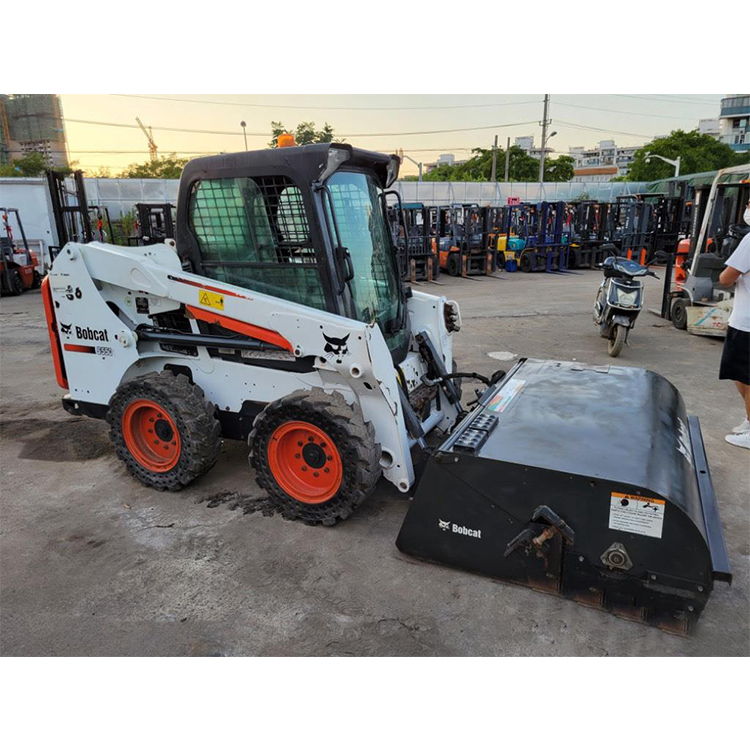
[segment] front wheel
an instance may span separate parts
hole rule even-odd
[[[12,269],[10,272],[10,288],[9,293],[13,296],[17,296],[24,292],[24,284],[21,276],[18,270]]]
[[[248,440],[250,448],[250,464],[256,470],[256,482],[268,492],[271,500],[286,517],[331,526],[351,516],[355,509],[372,493],[381,474],[381,448],[376,442],[373,425],[366,421],[358,404],[348,404],[339,392],[328,394],[318,387],[308,391],[297,391],[269,404],[256,418]]]
[[[460,261],[457,253],[451,253],[448,258],[447,266],[447,270],[450,275],[456,277],[460,275]]]
[[[520,263],[519,265],[521,272],[528,273],[532,271],[532,262],[530,253],[526,252],[522,252],[520,259]]]
[[[608,354],[612,357],[617,357],[621,352],[626,340],[628,329],[622,325],[616,324],[612,337],[608,341]]]

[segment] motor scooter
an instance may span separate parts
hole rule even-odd
[[[608,339],[608,354],[612,357],[617,357],[621,352],[643,306],[644,296],[642,277],[649,275],[659,279],[648,267],[631,260],[619,257],[609,257],[597,266],[603,270],[604,278],[598,290],[594,308],[594,322],[599,326],[602,337]]]

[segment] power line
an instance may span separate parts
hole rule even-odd
[[[428,110],[446,110],[499,107],[504,106],[517,106],[540,103],[540,100],[517,102],[506,102],[458,105],[423,106],[403,107],[364,107],[330,106],[286,105],[277,105],[253,103],[209,100],[196,100],[171,97],[122,94],[111,94],[118,97],[144,99],[154,101],[164,101],[208,105],[249,107],[273,109],[295,109],[343,111],[405,111]]]
[[[683,120],[690,119],[690,116],[663,115],[661,114],[634,112],[618,110],[582,105],[571,104],[555,101],[556,106],[570,107],[574,108],[592,110],[610,113],[625,114],[625,115],[651,117]]]
[[[655,137],[651,135],[638,134],[590,126],[584,126],[558,119],[554,122],[576,129],[600,132],[610,134],[615,134],[649,139]]]
[[[720,103],[717,101],[705,99],[673,98],[660,98],[658,95],[654,96],[628,95],[619,95],[615,94],[614,96],[625,98],[631,98],[640,99],[653,102],[658,101],[670,103],[679,103],[677,104],[685,103],[694,104],[701,103],[712,104],[716,106]]]
[[[537,120],[520,122],[448,129],[417,131],[378,133],[340,133],[338,137],[347,138],[386,137],[441,134],[446,133],[466,132],[514,127],[525,125],[536,124]],[[216,131],[200,129],[165,127],[167,126],[151,126],[154,131],[193,133],[215,135],[242,136],[242,131]],[[67,122],[81,124],[139,129],[139,125],[132,125],[124,123],[115,123],[99,121],[83,120],[65,118]],[[272,133],[247,133],[248,136],[263,137],[272,137]]]

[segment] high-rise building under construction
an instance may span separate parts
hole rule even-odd
[[[0,164],[10,164],[15,159],[19,159],[30,153],[37,152],[44,154],[49,166],[68,166],[67,140],[59,95],[47,94],[6,94],[0,96]]]

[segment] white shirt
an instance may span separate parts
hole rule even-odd
[[[736,282],[733,310],[729,319],[728,323],[732,328],[750,333],[750,232],[743,237],[738,246],[727,261],[726,265],[733,268],[742,274]]]

